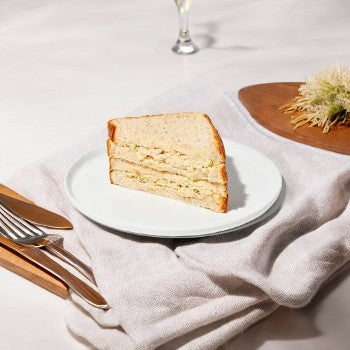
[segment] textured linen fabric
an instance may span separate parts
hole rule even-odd
[[[67,248],[92,265],[100,292],[104,295],[112,308],[106,312],[92,308],[74,296],[67,313],[67,324],[72,333],[99,349],[213,349],[223,344],[258,320],[267,316],[279,306],[300,307],[307,304],[323,283],[350,259],[350,157],[296,143],[273,134],[259,126],[237,102],[235,90],[224,95],[213,88],[212,78],[170,91],[151,102],[134,113],[141,114],[167,112],[172,105],[172,111],[201,110],[209,114],[222,136],[256,149],[274,161],[283,176],[285,186],[280,209],[262,222],[228,234],[198,239],[174,240],[138,237],[107,229],[90,221],[73,208],[64,193],[63,184],[64,175],[75,158],[105,142],[106,130],[101,131],[59,155],[17,173],[9,182],[12,187],[39,203],[68,217],[74,224],[74,234],[65,232]],[[226,74],[230,75],[230,68],[226,68]]]
[[[286,192],[282,209],[270,220],[240,232],[200,240],[172,241],[147,239],[112,233],[86,219],[73,209],[63,192],[63,177],[73,159],[105,141],[106,134],[103,130],[60,155],[17,173],[8,183],[20,192],[42,205],[67,216],[74,222],[74,232],[64,232],[66,248],[92,265],[101,291],[113,307],[107,314],[81,304],[78,299],[68,305],[67,324],[73,333],[100,349],[152,348],[160,344],[165,348],[213,349],[272,311],[280,304],[295,307],[306,303],[329,275],[348,259],[349,233],[349,210],[348,157],[300,145],[277,137],[263,130],[246,116],[237,112],[232,105],[232,94],[223,98],[223,93],[253,83],[275,81],[301,80],[323,66],[350,62],[350,2],[343,0],[297,0],[193,1],[191,9],[191,30],[196,43],[207,42],[206,49],[191,57],[181,57],[170,54],[177,27],[175,7],[171,1],[154,1],[150,7],[139,1],[50,1],[1,1],[1,111],[13,121],[1,125],[3,134],[21,128],[29,131],[4,137],[3,155],[12,158],[14,148],[23,152],[23,158],[15,157],[13,165],[28,158],[27,144],[65,144],[78,127],[85,130],[96,122],[96,128],[111,111],[118,115],[128,103],[121,103],[132,90],[136,108],[151,82],[158,92],[173,85],[173,73],[192,77],[200,73],[203,77],[184,87],[180,87],[150,102],[134,114],[181,111],[202,111],[210,114],[223,135],[261,151],[276,163],[285,178]],[[53,126],[58,119],[65,132],[58,134]],[[42,130],[42,136],[30,137],[35,128]],[[3,173],[5,167],[2,161],[0,167]],[[213,75],[207,71],[217,68]]]

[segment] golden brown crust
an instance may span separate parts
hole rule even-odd
[[[112,147],[113,149],[113,143],[109,137],[106,141],[107,151],[108,156],[109,160],[109,175],[110,183],[113,184],[112,177],[112,162],[113,152]],[[109,124],[108,125],[109,127]]]
[[[223,180],[223,184],[225,184],[226,185],[228,181],[228,178],[226,168],[226,161],[224,165],[220,170],[221,179]]]
[[[111,184],[113,184],[112,176],[113,170],[111,168],[111,162],[109,162],[109,179]]]
[[[225,149],[221,138],[217,130],[214,126],[209,116],[205,114],[202,115],[207,119],[209,123],[212,130],[215,143],[217,152],[219,153],[221,160],[225,165],[221,170],[221,176],[226,188],[226,192],[227,196],[223,201],[221,205],[222,212],[227,212],[228,193],[227,186],[228,178],[226,168],[226,158]]]
[[[107,139],[106,143],[107,145],[107,153],[109,158],[113,158],[114,148],[114,144],[112,140],[111,139]]]
[[[220,206],[218,211],[222,213],[226,213],[227,211],[228,201],[228,197],[222,197],[220,202]]]
[[[217,152],[218,152],[223,163],[224,162],[226,161],[226,158],[224,146],[221,138],[217,130],[213,124],[210,118],[207,114],[203,114],[203,115],[207,120],[212,130],[215,143]]]
[[[118,126],[113,123],[114,119],[110,119],[112,120],[109,120],[107,124],[108,130],[108,137],[113,141],[115,141],[117,128],[117,127]]]

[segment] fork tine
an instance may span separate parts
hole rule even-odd
[[[14,233],[14,232],[8,224],[3,220],[3,216],[1,214],[0,216],[0,225],[2,229],[1,232],[3,234],[8,238],[12,240],[16,240],[19,238],[18,235]]]
[[[44,247],[48,251],[65,262],[69,264],[95,284],[96,282],[91,268],[63,248],[58,242],[64,238],[58,235],[49,235],[34,225],[18,217],[8,208],[0,203],[0,233],[19,244],[32,246],[33,245],[39,248]]]
[[[19,217],[18,217],[7,208],[1,204],[0,205],[0,213],[1,213],[8,218],[7,219],[13,223],[24,235],[29,236],[27,235],[34,236],[39,236],[46,235],[44,232],[37,227],[31,224],[23,219]]]
[[[11,220],[11,216],[10,218],[9,215],[0,208],[0,216],[3,223],[17,238],[24,238],[27,236],[25,232],[14,222]]]
[[[7,232],[1,225],[1,224],[2,223],[0,219],[0,234],[11,240],[13,240],[13,237],[9,234]]]
[[[27,228],[32,232],[35,234],[40,235],[46,235],[46,233],[40,229],[40,228],[33,224],[20,217],[15,214],[9,209],[5,206],[0,203],[0,208],[4,211],[10,216],[17,222],[21,224]]]

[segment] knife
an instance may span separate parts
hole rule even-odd
[[[49,257],[38,248],[34,247],[29,247],[20,245],[0,235],[0,244],[16,252],[42,268],[57,277],[68,285],[70,289],[87,302],[95,307],[107,310],[109,307],[107,302],[100,294],[87,284],[78,278],[60,265]],[[2,229],[2,232],[6,233]]]
[[[68,228],[71,223],[67,220],[56,214],[39,207],[22,196],[4,185],[0,184],[0,207],[4,210],[4,209],[1,205],[2,204],[13,213],[17,215],[20,219],[16,218],[21,222],[22,217],[26,219],[32,223],[40,221],[41,225],[45,224],[45,226],[62,228],[65,223],[65,228]],[[16,243],[32,245],[39,247],[44,247],[59,258],[74,267],[92,282],[96,284],[91,268],[64,249],[62,245],[63,237],[57,235],[47,234],[38,228],[39,232],[35,231],[37,233],[42,232],[37,237],[37,239],[29,242],[18,242]],[[53,226],[53,218],[57,218],[56,222],[58,225],[61,221],[63,223],[59,226],[57,225]],[[49,224],[47,221],[45,218],[49,218]],[[34,211],[36,217],[32,216]],[[44,218],[40,215],[46,215]]]
[[[18,193],[6,186],[0,183],[0,193],[2,193],[8,196],[25,201],[29,203],[33,203],[28,199],[24,197]]]
[[[0,184],[0,202],[2,203],[14,212],[18,216],[34,224],[51,228],[64,229],[72,229],[73,227],[72,223],[62,216],[45,209],[27,200],[22,196],[13,191],[5,186]]]

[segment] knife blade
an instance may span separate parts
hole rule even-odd
[[[35,204],[3,193],[0,187],[0,202],[10,209],[13,212],[20,217],[34,224],[51,228],[64,229],[72,229],[73,227],[72,223],[61,215],[54,213]]]
[[[34,247],[28,247],[20,245],[0,235],[0,244],[16,252],[42,268],[56,276],[68,285],[70,289],[91,305],[105,310],[109,308],[108,304],[104,298],[100,294],[87,284],[71,273],[49,257],[38,248]]]
[[[2,193],[6,195],[17,199],[22,200],[29,203],[33,203],[33,202],[26,198],[21,195],[8,187],[0,183],[0,193]]]

